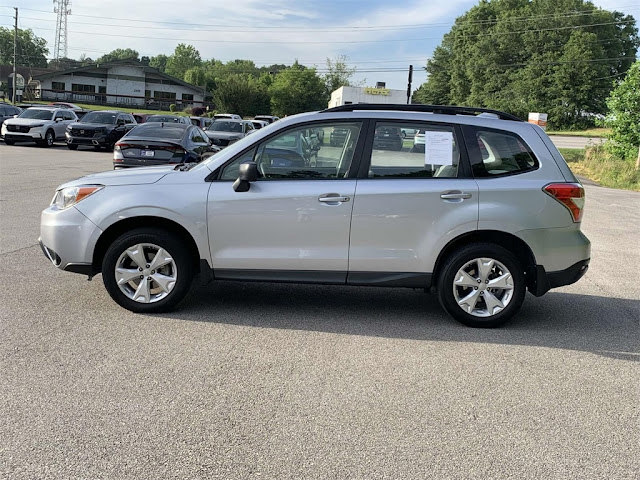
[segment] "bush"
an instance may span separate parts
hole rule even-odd
[[[604,124],[613,130],[606,145],[607,151],[623,159],[634,160],[638,157],[638,147],[640,143],[640,61],[636,61],[629,70],[625,78],[611,93],[607,101],[610,112],[604,120]]]
[[[170,112],[175,112],[176,110],[176,105],[174,104],[170,104],[169,108]]]

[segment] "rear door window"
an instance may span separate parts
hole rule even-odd
[[[522,173],[537,169],[539,165],[535,155],[523,140],[517,135],[511,132],[467,126],[463,128],[474,178],[484,178]]]
[[[454,127],[447,125],[430,125],[411,123],[395,123],[376,122],[369,168],[367,177],[372,179],[385,178],[457,178],[460,159],[460,150]],[[412,139],[402,134],[403,130],[416,132]]]

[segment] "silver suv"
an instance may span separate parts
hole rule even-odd
[[[463,107],[434,107],[419,105],[347,105],[326,110],[288,117],[255,132],[201,163],[133,169],[91,175],[58,187],[50,207],[42,212],[40,241],[45,255],[60,269],[92,276],[101,272],[106,289],[119,305],[136,312],[160,312],[172,308],[185,296],[196,273],[206,280],[274,281],[420,288],[437,293],[444,309],[464,324],[479,327],[498,326],[518,312],[527,290],[539,297],[552,288],[576,282],[587,271],[591,244],[580,230],[585,192],[545,133],[538,127],[501,112]],[[424,132],[425,150],[417,153],[410,138],[400,150],[374,149],[376,132],[391,128]],[[312,129],[322,129],[328,136],[335,129],[345,132],[332,145],[316,145],[315,155],[306,155],[297,148],[300,136]]]

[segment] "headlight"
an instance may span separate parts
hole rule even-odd
[[[44,123],[40,124],[30,125],[29,129],[30,128],[40,128],[44,126]]]
[[[76,204],[104,187],[103,185],[83,185],[85,186],[67,187],[56,191],[53,199],[50,205],[54,205],[59,209],[65,209]]]

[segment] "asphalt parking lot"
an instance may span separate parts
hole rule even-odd
[[[58,184],[88,173],[109,169],[111,154],[87,150],[71,152],[61,145],[50,149],[0,145],[0,479],[121,478],[399,478],[636,479],[640,470],[638,396],[640,293],[640,194],[589,186],[583,229],[593,243],[591,268],[580,282],[538,298],[528,295],[520,314],[505,328],[481,331],[463,327],[444,314],[435,297],[413,290],[229,282],[195,287],[177,312],[160,315],[136,315],[118,307],[106,293],[99,275],[93,280],[53,268],[37,247],[40,211],[48,205]]]

